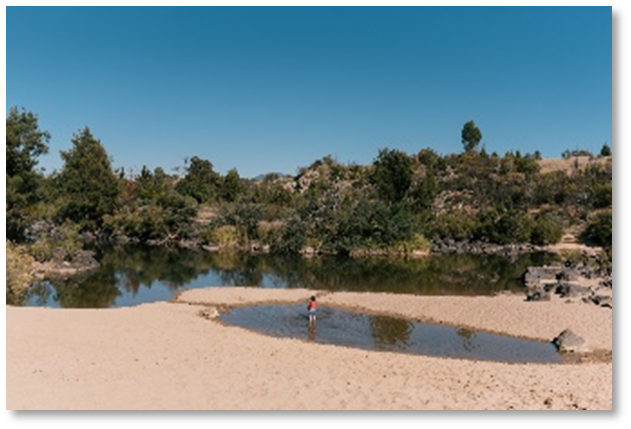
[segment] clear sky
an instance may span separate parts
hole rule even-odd
[[[292,174],[298,169],[330,153],[342,162],[370,163],[384,146],[414,153],[427,146],[442,154],[462,151],[460,132],[465,121],[474,120],[482,131],[485,150],[503,155],[507,150],[540,151],[545,157],[558,157],[566,149],[587,149],[598,154],[604,142],[612,143],[612,20],[610,7],[444,8],[417,7],[397,8],[6,8],[6,107],[19,106],[38,114],[41,128],[51,132],[50,153],[39,160],[48,173],[63,166],[58,151],[70,149],[72,134],[87,125],[106,148],[118,168],[164,167],[167,172],[184,165],[184,158],[196,155],[210,160],[221,174],[234,167],[246,178],[271,171]]]

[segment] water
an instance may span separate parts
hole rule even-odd
[[[187,288],[201,288],[211,286],[256,286],[266,288],[305,288],[335,291],[368,291],[426,295],[491,295],[502,290],[523,291],[521,277],[528,266],[553,262],[554,256],[547,254],[535,254],[525,255],[516,260],[493,256],[457,255],[437,255],[418,260],[384,259],[357,259],[328,257],[308,259],[273,255],[220,254],[188,250],[141,246],[121,246],[100,250],[96,256],[101,265],[97,271],[85,276],[66,280],[47,280],[34,285],[29,291],[25,305],[70,308],[97,308],[122,307],[173,299],[177,292]]]
[[[270,336],[296,338],[308,341],[346,346],[369,350],[390,351],[425,355],[439,357],[459,358],[517,363],[533,362],[542,363],[556,363],[562,361],[562,357],[551,343],[527,340],[435,324],[427,324],[394,317],[356,313],[332,307],[320,307],[316,324],[309,324],[304,303],[295,305],[266,305],[235,308],[219,317],[223,322],[263,333]]]

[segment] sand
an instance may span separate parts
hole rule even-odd
[[[129,308],[98,310],[27,308],[7,307],[7,409],[176,410],[367,410],[590,409],[612,409],[612,361],[593,360],[572,364],[514,364],[440,358],[364,350],[270,337],[199,316],[211,306],[219,307],[258,303],[304,301],[312,294],[318,295],[320,304],[355,308],[370,312],[396,315],[549,341],[566,327],[583,336],[591,347],[605,353],[612,351],[612,309],[579,303],[568,303],[555,299],[549,302],[525,302],[523,296],[475,297],[432,297],[371,293],[329,293],[321,291],[248,288],[216,288],[185,291],[176,302],[148,304]]]

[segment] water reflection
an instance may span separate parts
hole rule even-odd
[[[69,280],[52,279],[38,284],[29,290],[27,306],[92,307],[100,308],[135,305],[147,302],[170,300],[179,289],[215,286],[257,286],[271,288],[305,288],[338,291],[370,291],[432,295],[489,295],[502,290],[522,290],[521,276],[528,266],[551,263],[555,257],[548,254],[530,254],[514,260],[495,256],[459,255],[434,256],[418,260],[382,259],[358,259],[327,257],[308,260],[303,258],[272,255],[220,254],[189,250],[141,246],[121,246],[102,249],[96,254],[102,266],[90,275]]]
[[[372,350],[412,353],[433,356],[509,362],[559,362],[563,359],[551,343],[520,339],[440,325],[426,324],[398,318],[357,313],[330,307],[324,308],[316,323],[309,326],[303,304],[294,305],[266,305],[236,308],[219,316],[223,322],[260,332],[270,336],[296,338],[312,342],[332,344]]]
[[[409,344],[410,336],[414,325],[408,320],[384,316],[369,316],[369,323],[377,349],[382,350],[405,349]]]

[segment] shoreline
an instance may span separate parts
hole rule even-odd
[[[573,329],[596,350],[612,352],[612,309],[554,300],[547,302],[525,302],[523,296],[469,297],[429,297],[372,293],[325,292],[302,289],[211,288],[186,290],[173,301],[113,309],[59,309],[7,307],[7,409],[144,409],[291,410],[520,409],[612,409],[612,362],[599,360],[565,364],[520,364],[433,357],[381,351],[373,351],[273,337],[210,320],[201,315],[210,307],[259,304],[269,302],[297,302],[320,292],[320,306],[333,305],[410,318],[425,318],[450,324],[468,320],[475,329],[547,340],[567,327]]]
[[[306,302],[310,295],[318,296],[319,305],[337,307],[351,311],[403,318],[424,323],[438,324],[519,338],[551,342],[563,329],[569,328],[584,337],[594,352],[612,352],[612,310],[577,302],[568,302],[558,297],[546,302],[527,302],[522,294],[487,296],[426,296],[376,292],[337,292],[303,289],[265,289],[241,287],[220,288],[192,289],[181,291],[172,302],[220,309],[244,306]]]

